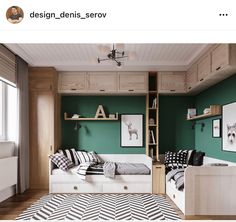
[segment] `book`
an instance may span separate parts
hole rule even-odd
[[[149,139],[150,143],[155,144],[156,143],[155,140],[154,134],[153,130],[150,130],[150,141]]]
[[[188,119],[193,117],[196,116],[196,108],[189,108],[187,113],[187,117]]]
[[[155,98],[154,100],[153,98],[152,108],[157,108],[157,98]]]

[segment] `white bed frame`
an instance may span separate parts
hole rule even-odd
[[[228,162],[208,157],[204,157],[204,165],[197,167],[191,166],[186,169],[184,179],[185,183],[185,187],[183,191],[177,190],[173,181],[166,181],[166,193],[175,203],[186,216],[199,215],[236,215],[236,163]],[[215,166],[206,166],[210,163],[228,163],[229,166],[225,167]]]
[[[104,161],[120,162],[137,163],[144,163],[151,171],[151,175],[116,175],[115,179],[106,178],[104,175],[90,175],[86,176],[86,181],[83,181],[77,177],[79,176],[73,174],[59,175],[52,175],[52,170],[56,167],[49,159],[49,192],[52,193],[152,193],[152,159],[144,154],[102,154],[98,156]]]

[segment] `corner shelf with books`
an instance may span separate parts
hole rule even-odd
[[[158,160],[159,159],[158,152],[159,154],[158,147],[158,96],[157,85],[158,87],[157,80],[157,72],[149,72],[148,80],[148,93],[146,99],[146,150],[146,155],[150,156],[153,160],[154,161]]]

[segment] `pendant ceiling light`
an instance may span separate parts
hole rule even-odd
[[[126,56],[124,51],[118,51],[118,49],[115,49],[114,43],[111,51],[110,49],[110,51],[107,55],[107,58],[102,59],[98,58],[97,60],[99,64],[100,63],[103,61],[112,60],[110,61],[115,61],[118,67],[119,66],[120,68],[121,64],[121,61],[118,60],[129,57],[127,55]]]

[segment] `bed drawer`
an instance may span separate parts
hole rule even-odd
[[[139,184],[135,183],[116,183],[112,184],[103,184],[103,192],[106,193],[151,193],[152,190],[151,183],[141,183]]]
[[[102,191],[102,184],[96,184],[82,183],[78,184],[74,183],[53,183],[51,187],[51,193],[101,193]]]

